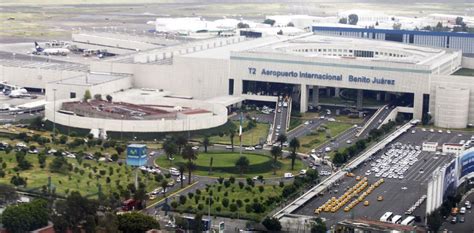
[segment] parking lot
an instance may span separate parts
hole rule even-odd
[[[417,151],[414,146],[421,146],[423,141],[434,141],[440,144],[447,143],[456,143],[462,140],[469,140],[473,133],[444,132],[440,133],[437,131],[431,132],[428,129],[424,131],[420,128],[414,128],[413,130],[403,134],[386,148],[370,158],[364,165],[353,171],[354,175],[353,177],[346,176],[332,187],[328,188],[325,193],[313,199],[297,210],[295,214],[312,216],[316,216],[314,211],[333,197],[339,198],[347,190],[355,186],[359,181],[355,180],[358,175],[361,179],[367,176],[368,184],[370,185],[383,178],[385,182],[371,192],[364,200],[369,202],[367,207],[362,201],[348,212],[344,212],[345,205],[334,213],[328,212],[323,212],[318,215],[328,220],[328,226],[344,219],[353,217],[363,217],[378,220],[386,212],[392,212],[396,215],[400,215],[405,216],[405,212],[411,208],[422,196],[426,194],[427,184],[432,172],[438,167],[446,164],[455,157],[452,155],[437,155],[433,152]],[[424,221],[425,203],[423,202],[413,211],[412,215],[419,216],[421,221]],[[368,171],[374,167],[372,165],[380,168],[376,178],[377,173],[372,170],[369,175]],[[383,155],[391,149],[392,156]],[[377,196],[383,196],[382,202],[377,200]],[[403,164],[407,164],[406,169],[400,169]],[[395,147],[391,148],[393,144],[399,144]],[[397,172],[398,168],[402,178]],[[384,166],[387,170],[381,170]],[[392,177],[388,176],[392,173]]]

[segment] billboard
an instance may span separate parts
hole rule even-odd
[[[474,176],[474,148],[471,148],[471,149],[465,152],[459,156],[459,178],[460,180],[472,173],[472,176]]]
[[[146,145],[140,144],[131,144],[127,146],[127,160],[126,158],[127,165],[134,166],[142,166],[146,164],[147,162],[147,149]]]
[[[454,195],[456,191],[457,185],[456,165],[456,158],[449,163],[449,164],[444,170],[443,190],[443,200],[444,200],[450,195]]]

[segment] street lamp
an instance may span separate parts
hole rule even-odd
[[[120,136],[120,140],[123,141],[123,121],[124,115],[121,115],[121,129]]]
[[[55,137],[56,133],[56,125],[55,127],[56,122],[55,118],[56,112],[56,90],[58,89],[54,88],[53,89],[53,134]]]

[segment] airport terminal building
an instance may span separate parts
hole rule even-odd
[[[125,124],[126,131],[173,131],[194,130],[212,127],[225,123],[225,108],[246,101],[276,102],[280,94],[292,97],[294,109],[305,112],[322,104],[321,98],[346,97],[350,95],[358,110],[366,108],[365,97],[370,96],[380,102],[398,105],[397,111],[412,114],[416,120],[429,116],[437,127],[462,128],[474,123],[474,77],[453,74],[464,67],[474,67],[474,58],[463,57],[461,49],[425,47],[389,41],[376,41],[358,38],[338,37],[306,33],[298,35],[281,35],[256,38],[247,38],[240,36],[214,38],[151,49],[90,62],[89,77],[110,76],[102,79],[88,79],[86,74],[57,72],[61,77],[50,78],[43,70],[14,66],[2,66],[3,80],[20,85],[27,79],[30,88],[46,89],[47,101],[53,101],[53,89],[58,103],[46,105],[46,118],[60,120],[60,124],[88,126],[87,122],[95,122],[93,127],[120,132]],[[180,120],[179,127],[172,127],[173,123],[164,118],[158,123],[154,120],[140,122],[139,127],[133,128],[117,119],[84,119],[77,116],[71,117],[55,111],[62,108],[56,104],[77,100],[82,96],[87,85],[92,94],[111,95],[119,99],[133,100],[138,104],[153,104],[155,98],[172,105],[182,105],[191,109],[195,105],[211,113],[208,119],[205,114],[181,115],[173,120]],[[160,92],[147,99],[144,95],[151,91]],[[31,79],[31,75],[42,78]]]
[[[474,122],[474,83],[470,76],[451,75],[462,67],[463,58],[460,50],[424,47],[385,41],[374,42],[370,40],[324,36],[309,33],[297,36],[271,36],[255,39],[245,39],[239,36],[205,44],[194,44],[174,50],[157,50],[141,53],[135,56],[134,62],[125,62],[115,59],[96,63],[90,68],[94,71],[132,74],[135,87],[163,88],[177,94],[188,95],[198,99],[208,100],[224,97],[228,105],[245,100],[266,101],[276,101],[276,96],[284,92],[292,97],[297,109],[303,112],[319,105],[320,96],[330,97],[343,95],[345,89],[356,93],[357,108],[364,108],[364,95],[370,93],[378,99],[389,101],[396,96],[405,96],[408,101],[402,108],[402,112],[411,113],[415,119],[422,119],[427,113],[438,127],[463,128]],[[158,62],[167,59],[168,63]]]

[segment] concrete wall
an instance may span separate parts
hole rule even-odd
[[[462,66],[463,68],[474,69],[474,57],[469,57],[463,56],[462,59]]]
[[[436,96],[435,98],[436,104],[434,108],[435,118],[434,122],[436,126],[440,127],[449,128],[466,128],[468,120],[469,104],[470,90],[463,88],[454,88],[450,87],[436,86]]]
[[[99,72],[108,72],[112,71],[116,73],[126,73],[134,75],[134,86],[137,88],[146,88],[163,89],[177,95],[191,96],[198,99],[205,99],[228,94],[229,60],[223,59],[200,58],[188,57],[182,57],[178,56],[173,58],[173,64],[169,65],[147,64],[116,63],[112,62],[98,63],[91,64],[91,70]]]
[[[57,101],[58,100],[70,100],[70,92],[76,92],[76,99],[82,99],[86,90],[90,90],[92,98],[96,94],[101,94],[104,99],[106,95],[118,91],[122,89],[126,90],[132,87],[132,77],[124,77],[119,79],[108,82],[96,85],[72,85],[65,83],[49,83],[46,88],[47,95],[46,96],[46,101],[53,102],[55,97]],[[53,89],[56,89],[55,94]]]
[[[5,81],[10,84],[14,84],[20,86],[28,88],[32,88],[45,89],[47,83],[85,74],[84,72],[74,71],[60,70],[50,69],[28,68],[20,67],[6,66],[0,65],[0,81]]]
[[[460,127],[460,123],[464,124],[463,128],[468,124],[474,124],[474,84],[473,77],[466,76],[444,75],[435,75],[431,77],[430,92],[430,104],[429,108],[435,123],[443,124],[448,126],[441,122],[451,122],[453,117],[460,118],[455,121],[461,120],[464,121],[455,124]],[[466,125],[463,116],[450,116],[443,108],[451,109],[450,105],[461,107],[465,109],[464,105],[468,105],[467,110],[467,123]],[[444,97],[442,92],[441,94],[441,98],[438,97],[438,87],[448,88]],[[441,119],[441,121],[436,122],[436,115],[441,113],[440,112],[444,113],[445,119]],[[453,89],[459,89],[459,96],[457,90],[451,90]],[[436,105],[440,104],[438,111]],[[459,114],[456,110],[452,110]],[[440,92],[443,91],[441,88]]]
[[[193,102],[194,104],[198,104],[200,107],[213,112],[213,115],[206,114],[190,117],[185,119],[169,120],[164,119],[160,120],[119,120],[99,118],[83,117],[58,113],[54,114],[54,102],[48,102],[46,106],[45,117],[50,120],[54,120],[57,124],[87,129],[97,128],[104,129],[107,131],[126,132],[175,132],[205,129],[219,126],[227,122],[227,110],[225,106],[221,105],[207,103],[200,101],[199,103]],[[59,110],[63,101],[56,101],[56,110]]]

